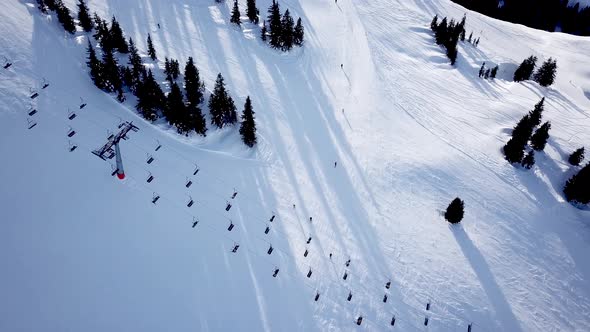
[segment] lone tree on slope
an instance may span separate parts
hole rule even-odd
[[[464,202],[458,197],[457,196],[449,205],[445,213],[445,218],[448,222],[453,223],[458,223],[463,219],[464,215]]]
[[[211,115],[211,123],[220,128],[228,124],[234,124],[237,120],[236,108],[233,99],[228,94],[226,90],[224,80],[220,72],[217,77],[213,93],[211,95],[209,101],[209,107]]]
[[[583,161],[584,157],[584,147],[582,147],[578,149],[571,154],[568,159],[569,163],[574,166],[579,166],[582,161]]]
[[[556,60],[550,58],[546,61],[545,61],[535,74],[533,79],[542,86],[546,87],[552,85],[555,79],[557,67]]]
[[[252,108],[250,97],[248,96],[245,103],[243,112],[241,116],[242,122],[240,127],[239,132],[242,138],[242,140],[247,146],[252,147],[256,144],[257,140],[256,135],[256,128],[254,116],[254,112]]]
[[[246,13],[248,18],[250,22],[255,23],[257,24],[259,19],[258,14],[258,10],[256,6],[256,1],[254,0],[247,0],[247,9]]]

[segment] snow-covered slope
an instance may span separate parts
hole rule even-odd
[[[134,113],[132,100],[123,105],[94,88],[85,70],[86,34],[66,35],[54,18],[43,17],[30,1],[3,1],[0,13],[0,55],[12,59],[13,67],[0,72],[1,231],[0,236],[0,331],[264,331],[387,330],[394,315],[396,330],[465,331],[471,322],[475,331],[581,331],[590,330],[590,265],[586,256],[590,249],[589,213],[566,204],[560,192],[564,181],[576,171],[564,160],[572,150],[589,142],[590,39],[542,32],[468,13],[467,30],[482,38],[478,49],[462,44],[456,68],[451,67],[427,28],[433,15],[460,18],[466,10],[445,0],[280,1],[281,8],[303,18],[307,39],[305,47],[283,55],[260,43],[258,28],[247,23],[240,28],[229,24],[230,3],[219,5],[213,1],[93,0],[88,5],[104,17],[117,16],[127,36],[133,37],[144,51],[146,34],[151,32],[160,58],[194,59],[209,89],[221,71],[238,106],[250,95],[256,112],[260,143],[253,152],[241,145],[236,129],[210,130],[208,138],[179,138],[171,129],[146,123]],[[507,165],[500,152],[514,123],[543,96],[547,97],[545,117],[553,123],[549,144],[530,172]],[[140,129],[121,144],[128,179],[120,182],[111,176],[111,166],[91,154],[122,121],[133,121]],[[557,84],[550,88],[507,81],[519,61],[530,55],[558,58]],[[466,216],[461,225],[449,226],[439,214],[456,195],[466,201]],[[481,62],[500,64],[500,80],[486,81],[476,77]],[[38,125],[27,130],[27,114],[31,101],[38,111],[32,118]],[[38,89],[40,97],[30,100],[29,87]],[[258,0],[263,14],[271,1]],[[68,120],[68,108],[76,111],[77,118]],[[43,76],[52,84],[39,90]],[[151,203],[154,192],[162,197],[155,205]],[[81,96],[89,105],[78,111]],[[79,147],[70,153],[68,140]],[[235,254],[230,252],[236,242],[241,246]],[[354,323],[361,314],[364,319],[360,327]],[[77,132],[67,138],[70,126]],[[234,206],[226,213],[227,200]],[[156,180],[145,182],[150,173]]]

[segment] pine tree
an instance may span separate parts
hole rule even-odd
[[[129,38],[129,58],[128,56],[129,61],[129,65],[131,65],[131,83],[130,87],[132,91],[136,91],[137,85],[141,80],[145,71],[142,61],[141,57],[139,56],[138,51],[132,39],[133,38]]]
[[[497,64],[491,71],[490,76],[492,79],[496,78],[497,72],[499,68]]]
[[[187,101],[188,123],[187,123],[189,127],[197,132],[197,134],[205,136],[207,131],[206,122],[199,105],[203,100],[204,84],[200,79],[199,72],[195,65],[192,57],[189,58],[185,67],[184,75],[186,96]]]
[[[45,2],[47,9],[54,11],[57,11],[59,4],[60,2],[61,4],[61,0],[45,0]]]
[[[463,219],[464,215],[464,202],[458,197],[457,196],[449,205],[445,213],[445,218],[448,222],[453,223],[458,223]]]
[[[483,62],[481,68],[480,66],[479,75],[480,78],[484,75],[485,71],[485,62]]]
[[[190,129],[188,123],[188,113],[185,106],[182,92],[180,88],[176,82],[172,82],[171,86],[171,90],[166,99],[166,106],[164,110],[164,114],[168,122],[172,125],[177,126],[177,131],[181,134],[186,134]]]
[[[484,76],[485,79],[488,79],[490,75],[491,71],[489,67],[488,69],[486,69]]]
[[[586,204],[590,203],[590,163],[585,166],[575,175],[570,178],[566,183],[563,190],[567,200],[575,203]]]
[[[89,10],[84,0],[79,0],[78,5],[78,20],[80,25],[85,32],[89,32],[92,30],[94,26],[92,20],[90,16]]]
[[[556,60],[550,58],[546,61],[545,61],[535,74],[533,79],[542,86],[546,87],[552,85],[555,79],[557,67]]]
[[[170,66],[170,62],[168,58],[166,56],[165,59],[165,66],[164,73],[166,76],[166,80],[168,80],[171,84],[172,82],[172,78]]]
[[[156,60],[157,58],[156,51],[153,45],[152,40],[150,34],[148,34],[147,41],[148,50],[148,54],[152,60]]]
[[[88,57],[87,64],[90,70],[90,74],[91,78],[96,86],[101,89],[104,89],[104,85],[101,74],[102,70],[102,65],[99,59],[97,58],[96,53],[89,39],[87,49]]]
[[[257,23],[259,18],[258,17],[258,10],[256,7],[256,1],[254,0],[247,0],[247,10],[246,12],[247,16],[252,23]]]
[[[471,43],[472,42],[472,38],[473,32],[471,32],[468,38],[468,42]]]
[[[56,10],[59,22],[63,25],[64,29],[71,34],[75,34],[76,28],[75,23],[71,15],[69,10],[61,1],[55,3],[58,3],[58,6]]]
[[[228,94],[226,90],[224,80],[221,74],[218,74],[213,92],[210,97],[209,102],[209,107],[211,115],[211,123],[215,125],[221,129],[224,125],[236,123],[237,119],[236,108],[232,98]]]
[[[549,137],[549,131],[551,127],[550,121],[546,121],[542,126],[537,129],[535,133],[531,138],[531,145],[534,150],[541,151],[545,148],[547,141]]]
[[[298,18],[294,31],[293,36],[293,41],[295,45],[300,46],[303,44],[304,36],[304,28],[302,24],[301,18]]]
[[[36,0],[38,5],[38,9],[43,13],[47,13],[47,6],[44,0]]]
[[[526,142],[524,144],[520,141],[512,137],[506,144],[503,148],[503,150],[506,160],[512,163],[520,163],[524,156],[524,150]]]
[[[435,32],[436,32],[438,25],[438,15],[435,15],[432,20],[430,26],[432,31]]]
[[[280,40],[283,51],[289,51],[293,47],[294,41],[293,35],[294,33],[294,22],[292,18],[288,9],[287,9],[284,14],[281,21],[282,31]]]
[[[266,42],[267,38],[267,30],[266,21],[263,21],[263,25],[261,29],[261,40],[264,42]]]
[[[542,119],[542,115],[544,111],[544,103],[545,97],[541,97],[543,98],[536,104],[535,105],[533,110],[529,112],[530,124],[531,127],[535,127],[539,125],[540,124]]]
[[[534,151],[535,150],[531,150],[523,159],[521,163],[522,166],[527,169],[531,169],[534,164],[535,164]]]
[[[230,22],[236,24],[240,26],[241,25],[241,21],[240,16],[241,16],[238,5],[238,1],[236,0],[234,0],[234,3],[231,16]]]
[[[525,144],[530,140],[533,130],[535,126],[534,121],[531,117],[530,113],[522,117],[514,128],[513,127],[512,137],[517,139]]]
[[[136,94],[138,101],[136,108],[143,116],[146,119],[150,121],[154,121],[158,118],[157,111],[159,110],[163,110],[166,98],[159,85],[155,80],[150,69],[146,74],[145,70],[142,74],[142,79],[137,86],[137,90]]]
[[[126,66],[120,66],[119,68],[120,76],[123,86],[127,86],[131,91],[134,91],[134,77],[133,79],[132,69]]]
[[[521,63],[517,69],[514,74],[514,81],[517,82],[528,80],[529,80],[533,72],[536,65],[537,57],[535,56],[530,56],[530,57],[526,59]]]
[[[108,50],[103,52],[102,71],[102,76],[104,80],[104,90],[111,92],[122,92],[122,82],[120,76],[119,67],[116,58],[115,58],[112,50]]]
[[[448,26],[447,19],[445,16],[435,31],[435,35],[436,43],[439,45],[443,44],[448,38],[447,33]]]
[[[202,103],[203,99],[204,89],[205,89],[204,84],[200,79],[200,75],[198,70],[194,63],[193,58],[189,56],[187,63],[185,67],[184,75],[186,95],[187,100],[188,104],[194,107],[198,107],[198,105]]]
[[[281,38],[282,30],[280,9],[278,3],[274,0],[268,10],[269,32],[270,45],[274,48],[281,48]]]
[[[253,111],[251,101],[249,96],[248,96],[245,103],[243,112],[241,116],[242,122],[239,131],[243,141],[247,146],[252,147],[256,144],[257,140],[256,135],[256,128],[254,116],[255,112]]]
[[[113,48],[117,49],[119,53],[124,53],[124,54],[129,52],[129,48],[119,24],[114,15],[112,18],[110,31],[109,32],[109,38]]]
[[[97,13],[94,13],[95,30],[94,37],[100,44],[103,51],[113,50],[112,42],[111,44],[110,40],[110,33],[107,22],[100,17]]]
[[[578,149],[571,154],[568,159],[569,163],[574,166],[579,166],[582,161],[583,161],[584,157],[584,151],[585,153],[584,147],[582,147]]]

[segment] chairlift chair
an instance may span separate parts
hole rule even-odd
[[[352,260],[348,259],[345,264],[348,268],[349,266],[351,261]]]
[[[77,148],[77,145],[73,144],[69,141],[68,140],[69,146],[69,151],[72,152]]]
[[[347,280],[348,275],[346,271],[345,272],[343,276],[343,280]]]
[[[231,199],[235,199],[236,195],[237,197],[238,192],[237,191],[236,192],[234,188],[234,193],[232,195]]]
[[[48,87],[49,85],[48,81],[44,78],[43,79],[42,89],[44,89]]]
[[[193,182],[189,179],[187,177],[187,180],[185,184],[185,187],[188,188],[192,185]]]
[[[9,62],[8,58],[4,57],[4,60],[5,64],[3,66],[4,69],[7,69],[13,65],[11,64],[13,63]]]
[[[195,174],[196,176],[199,171],[200,170],[198,166],[195,165],[195,169],[193,173],[193,177]]]
[[[383,303],[386,303],[388,298],[387,294],[385,294],[383,298]]]
[[[307,278],[310,278],[312,274],[312,272],[311,268],[310,268],[307,274]]]
[[[151,164],[154,160],[153,155],[152,157],[149,153],[146,161],[148,163],[146,164]]]
[[[33,99],[37,98],[39,95],[37,91],[33,88],[29,88],[30,92],[30,98]]]
[[[272,254],[273,250],[274,250],[272,246],[271,244],[267,252],[268,255]]]
[[[79,106],[79,109],[83,109],[87,104],[88,103],[85,103],[83,98],[81,96],[80,98],[81,102]]]
[[[394,315],[391,320],[391,326],[394,326],[396,321],[396,319]]]
[[[427,326],[428,324],[429,318],[426,316],[424,320],[424,326]]]
[[[199,222],[199,220],[197,220],[197,219],[193,217],[193,221],[192,228],[195,228]]]
[[[33,120],[28,118],[27,120],[28,124],[27,125],[28,129],[31,129],[37,125],[37,122]]]
[[[363,317],[361,316],[359,316],[356,322],[356,324],[360,326],[362,323]]]
[[[156,203],[160,198],[160,196],[156,193],[154,191],[152,202],[153,204],[157,204]]]
[[[149,175],[146,181],[147,183],[151,183],[154,179],[154,177],[151,173],[150,171],[149,174]]]
[[[391,283],[391,281],[389,281],[385,284],[385,288],[387,289],[390,289]]]
[[[348,300],[350,302],[352,298],[352,294],[350,291],[349,294],[347,298],[347,302]]]
[[[234,227],[233,221],[232,223],[230,220],[230,224],[228,228],[228,231],[232,231],[232,230]]]
[[[232,253],[236,253],[239,247],[239,244],[234,244],[234,246],[232,250]]]
[[[35,109],[31,104],[29,110],[28,115],[31,116],[32,116],[37,113],[37,109]]]
[[[304,257],[307,257],[309,252],[307,248],[306,250],[305,248]]]
[[[75,112],[71,111],[72,110],[68,109],[68,119],[71,120],[72,120],[77,116]]]
[[[277,268],[276,267],[273,273],[273,277],[276,277],[278,275],[279,269]]]
[[[472,331],[472,323],[470,323],[469,322],[467,331],[470,332]]]
[[[71,127],[69,127],[68,131],[67,136],[71,138],[72,137],[76,134],[76,131]]]
[[[429,301],[426,305],[426,309],[427,311],[430,310],[430,303]]]
[[[228,211],[231,209],[232,205],[228,202],[227,203],[225,210]]]
[[[312,237],[310,236],[307,241],[307,244],[311,244],[310,243],[312,239]]]
[[[265,229],[264,233],[267,234],[269,233],[270,228],[267,226]]]
[[[274,213],[270,219],[270,222],[273,222],[275,218],[275,217]]]
[[[315,301],[317,302],[319,300],[320,294],[321,293],[317,292],[316,293],[314,300]]]
[[[194,199],[193,201],[192,196],[187,204],[187,207],[192,207],[193,203],[194,205]]]
[[[156,153],[162,146],[158,140],[157,139],[157,144],[155,149]]]

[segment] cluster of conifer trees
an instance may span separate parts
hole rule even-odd
[[[453,65],[455,64],[458,52],[457,49],[458,40],[465,41],[465,30],[466,16],[464,15],[461,21],[457,24],[452,18],[450,22],[447,22],[447,17],[444,17],[440,23],[438,23],[438,16],[435,15],[431,23],[431,28],[435,35],[436,43],[445,47],[447,52],[447,55]]]
[[[92,19],[85,1],[78,0],[78,22],[85,32],[95,31],[93,36],[100,48],[101,58],[89,38],[87,47],[88,57],[87,62],[91,78],[97,87],[107,92],[115,92],[120,103],[125,100],[125,90],[133,93],[137,98],[136,109],[147,119],[151,121],[163,117],[177,129],[178,133],[185,135],[194,130],[197,134],[206,136],[207,127],[205,118],[200,107],[204,100],[205,87],[192,57],[189,57],[184,69],[184,93],[178,81],[181,75],[179,61],[165,58],[164,74],[170,85],[170,91],[166,96],[151,69],[147,70],[132,38],[126,39],[116,17],[112,17],[110,24],[95,13]],[[222,75],[218,74],[214,90],[209,99],[209,106],[212,124],[219,128],[234,124],[238,121],[234,102],[226,89]],[[256,143],[256,127],[251,100],[247,97],[242,116],[242,121],[239,131],[245,144],[252,148]],[[61,0],[37,0],[42,11],[53,10],[66,13],[69,20],[63,20],[74,24],[72,34],[76,29],[73,19]],[[148,33],[147,44],[147,54],[153,60],[157,60],[157,54],[150,36]],[[128,65],[120,65],[118,59],[127,54]],[[65,27],[69,25],[59,19]]]
[[[511,163],[519,163],[528,170],[534,165],[535,161],[534,157],[535,151],[543,151],[549,137],[549,132],[551,125],[548,120],[535,130],[535,128],[541,124],[542,116],[544,109],[544,97],[533,107],[535,108],[522,118],[513,129],[512,135],[511,139],[507,142],[503,149],[506,159]],[[530,149],[527,148],[530,140]],[[527,150],[528,152],[525,157]]]
[[[487,63],[483,62],[482,66],[480,68],[479,73],[479,77],[482,78],[488,79],[489,78],[494,79],[496,76],[499,69],[499,67],[497,64],[495,67],[491,68],[486,68],[485,65]]]
[[[268,10],[268,27],[267,25],[267,21],[263,21],[263,25],[261,31],[261,39],[266,42],[268,40],[271,47],[285,51],[289,50],[294,46],[302,46],[304,39],[304,30],[300,17],[295,24],[288,8],[281,17],[279,4],[274,0]]]
[[[556,60],[552,58],[550,58],[544,62],[538,70],[533,74],[534,70],[536,66],[537,58],[536,56],[530,56],[521,63],[517,69],[514,74],[514,81],[518,82],[528,80],[532,78],[538,83],[542,86],[549,86],[553,84],[555,79],[557,67]]]

